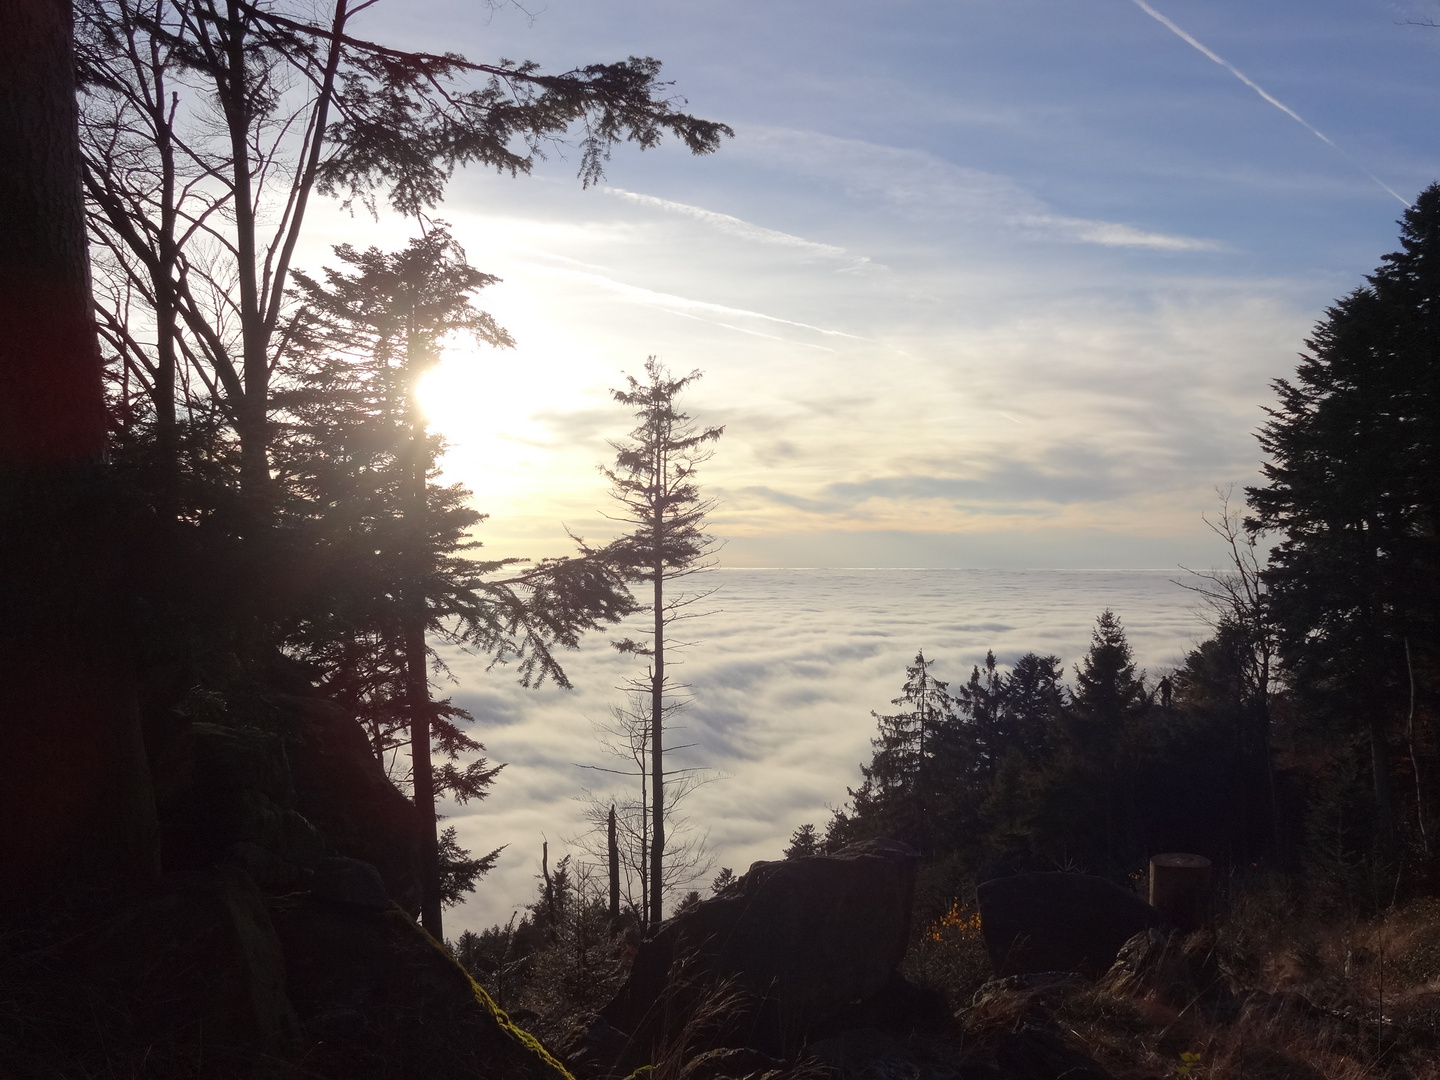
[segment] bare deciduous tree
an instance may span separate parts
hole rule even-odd
[[[650,741],[653,720],[647,695],[632,693],[626,707],[613,706],[609,721],[594,724],[601,747],[617,766],[578,765],[585,769],[614,776],[621,782],[614,788],[585,791],[580,798],[592,830],[574,843],[594,859],[606,858],[611,814],[613,809],[619,869],[618,885],[626,907],[647,923],[652,910],[650,865],[653,822]],[[706,837],[680,810],[681,803],[698,788],[721,778],[711,770],[700,768],[670,769],[665,780],[663,813],[666,826],[666,857],[661,869],[661,904],[708,874],[713,863]],[[671,719],[684,705],[684,701],[666,701],[666,730],[675,731]],[[690,748],[683,744],[670,746],[671,752]]]

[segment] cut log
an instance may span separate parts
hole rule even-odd
[[[1153,856],[1149,864],[1149,902],[1169,924],[1186,933],[1202,928],[1210,919],[1211,861],[1201,856],[1185,853],[1166,853]]]

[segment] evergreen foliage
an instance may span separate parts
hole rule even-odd
[[[820,854],[822,850],[821,839],[812,823],[807,823],[798,827],[792,834],[789,845],[783,852],[784,858],[789,859],[803,858]],[[730,883],[717,878],[712,885],[712,891],[717,894]],[[729,874],[728,870],[722,870],[722,874]]]
[[[1137,669],[1120,619],[1108,609],[1097,618],[1090,646],[1067,687],[1059,658],[1028,653],[1006,666],[991,651],[954,695],[923,653],[908,667],[897,714],[878,716],[872,761],[862,766],[863,783],[831,818],[824,838],[827,849],[874,836],[907,841],[924,856],[918,901],[923,919],[939,919],[980,879],[1024,870],[1079,869],[1124,881],[1144,868],[1148,855],[1165,850],[1197,850],[1221,861],[1267,851],[1271,823],[1262,785],[1245,798],[1243,787],[1257,776],[1237,771],[1234,749],[1248,722],[1243,685],[1236,677],[1234,656],[1225,661],[1223,636],[1194,649],[1175,679],[1179,689],[1168,713],[1155,702],[1145,674]]]
[[[875,751],[869,765],[862,765],[862,786],[849,792],[855,816],[875,823],[884,822],[887,831],[903,837],[922,850],[929,850],[934,824],[932,816],[939,776],[935,761],[942,734],[954,725],[953,700],[948,693],[948,684],[935,679],[922,652],[917,654],[914,664],[908,667],[901,694],[891,704],[907,707],[892,715],[873,714],[879,731],[872,741]]]
[[[1377,858],[1394,852],[1398,829],[1429,857],[1435,759],[1434,741],[1425,739],[1440,679],[1440,351],[1440,185],[1431,185],[1401,219],[1401,250],[1386,256],[1367,284],[1336,302],[1316,328],[1294,378],[1274,383],[1279,400],[1259,436],[1266,453],[1265,484],[1248,490],[1253,526],[1281,536],[1264,577],[1287,680],[1299,695],[1305,721],[1297,734],[1309,744],[1336,748],[1365,743],[1370,764],[1370,806],[1352,808],[1373,821]]]
[[[588,1020],[613,996],[623,978],[624,967],[638,941],[639,922],[630,913],[612,920],[601,879],[588,864],[576,862],[567,855],[538,884],[536,896],[523,913],[517,912],[505,926],[494,925],[478,934],[466,931],[449,948],[503,1009],[514,1015],[534,1014],[527,1022],[542,1037],[557,1039]]]

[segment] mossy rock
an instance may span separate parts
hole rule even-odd
[[[254,1078],[283,1074],[281,1063],[298,1048],[298,1027],[286,996],[280,947],[261,894],[246,874],[229,866],[206,872],[169,876],[150,888],[120,895],[69,898],[42,915],[10,920],[0,937],[0,1065],[4,1075],[42,1080],[49,1077]]]
[[[284,946],[289,992],[304,1030],[306,1075],[349,1080],[385,1080],[415,1077],[446,1080],[570,1080],[569,1074],[532,1036],[515,1026],[453,958],[397,906],[382,911],[357,905],[308,900],[274,902],[275,921]]]

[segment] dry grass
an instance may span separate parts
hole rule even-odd
[[[1333,920],[1304,914],[1279,878],[1262,877],[1233,892],[1214,930],[1173,944],[1163,974],[1120,986],[1113,979],[1066,997],[1056,1017],[1085,1048],[1121,1079],[1179,1076],[1220,1080],[1440,1080],[1440,900],[1425,897],[1368,919]]]

